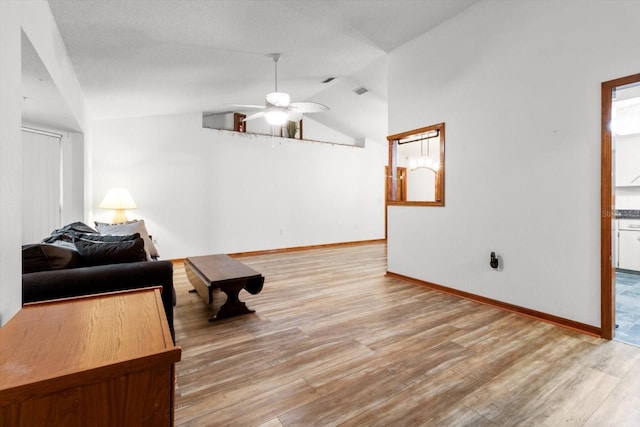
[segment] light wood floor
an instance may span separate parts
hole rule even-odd
[[[182,361],[177,365],[176,420],[177,426],[410,426],[516,425],[539,426],[580,425],[597,426],[640,425],[640,349],[620,342],[602,340],[384,276],[386,264],[384,243],[245,257],[239,260],[266,275],[264,290],[256,296],[242,291],[241,298],[257,313],[209,324],[214,309],[204,304],[197,294],[192,294],[181,264],[174,266],[178,298],[175,323],[178,344],[183,348]],[[217,308],[225,296],[218,295],[214,303]]]

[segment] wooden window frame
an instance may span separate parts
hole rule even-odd
[[[389,169],[392,173],[391,182],[391,186],[387,186],[385,197],[387,206],[436,206],[441,207],[445,206],[445,122],[436,124],[388,136],[388,161]],[[394,150],[394,141],[416,135],[425,133],[438,130],[439,136],[439,149],[440,153],[439,162],[439,169],[436,174],[435,191],[435,201],[399,201],[393,200],[393,196],[394,188],[396,184],[393,177],[397,166]]]

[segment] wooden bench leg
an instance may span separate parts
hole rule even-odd
[[[226,294],[226,301],[220,308],[215,317],[209,320],[210,322],[235,316],[255,312],[255,311],[248,308],[244,302],[240,301],[239,296],[239,292],[246,286],[246,280],[242,280],[226,283],[220,287],[220,290]]]

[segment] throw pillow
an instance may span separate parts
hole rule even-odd
[[[46,271],[80,267],[80,259],[77,250],[62,246],[49,244],[31,244],[22,246],[22,274],[42,271]]]
[[[133,240],[118,242],[106,242],[82,240],[78,240],[75,244],[78,250],[80,257],[80,261],[83,266],[91,266],[146,261],[146,254],[144,250],[144,241],[140,238]]]
[[[116,224],[112,224],[99,222],[95,222],[96,228],[101,235],[128,235],[136,233],[139,233],[141,238],[144,240],[144,247],[147,254],[147,259],[150,260],[158,258],[159,254],[148,233],[145,225],[144,220],[134,220]]]

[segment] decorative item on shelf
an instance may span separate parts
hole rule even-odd
[[[241,113],[234,113],[234,131],[239,132],[246,132],[246,125],[245,118],[246,120],[246,115]]]
[[[286,128],[287,130],[287,137],[290,138],[295,138],[298,127],[296,122],[294,121],[288,121]]]
[[[114,188],[109,190],[105,197],[102,201],[99,206],[100,209],[109,209],[115,211],[112,221],[114,223],[122,223],[128,221],[125,211],[129,209],[136,209],[137,206],[129,192],[123,188]]]
[[[431,170],[435,173],[437,173],[439,166],[438,162],[430,158],[429,149],[429,142],[431,136],[426,137],[427,150],[427,154],[425,156],[424,149],[425,138],[420,139],[420,158],[410,160],[409,165],[409,169],[412,171],[422,168]]]

